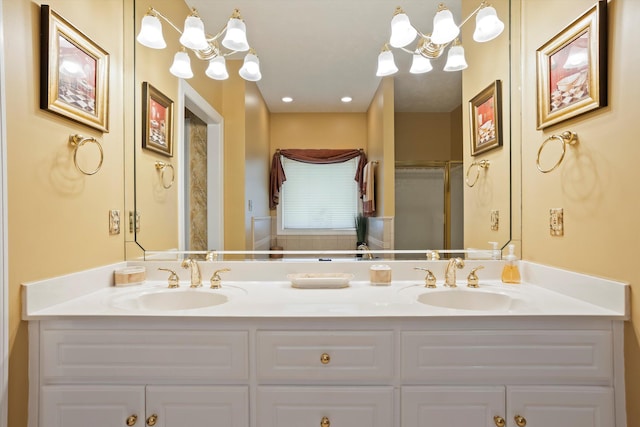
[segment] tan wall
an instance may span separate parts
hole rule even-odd
[[[522,13],[523,38],[522,50],[525,54],[523,64],[522,135],[522,229],[523,257],[528,260],[631,283],[632,322],[627,325],[625,338],[628,426],[637,426],[640,416],[640,355],[640,272],[637,268],[640,202],[635,186],[640,179],[640,169],[637,164],[640,152],[636,134],[637,100],[640,95],[640,86],[636,83],[640,60],[636,46],[640,36],[637,18],[640,14],[640,1],[613,1],[609,3],[609,106],[556,125],[544,131],[536,131],[536,49],[596,3],[592,0],[524,0]],[[536,157],[539,146],[549,136],[567,130],[578,132],[579,145],[569,150],[562,165],[553,173],[543,174],[536,170]],[[563,237],[551,237],[549,231],[549,208],[564,208],[565,233]]]
[[[20,283],[56,276],[124,260],[124,234],[109,236],[108,211],[117,208],[124,214],[123,179],[123,139],[125,134],[123,115],[123,0],[109,0],[89,3],[67,0],[52,0],[47,2],[51,8],[72,23],[110,54],[109,133],[103,133],[39,109],[39,4],[28,1],[12,1],[3,3],[3,23],[7,37],[4,45],[6,72],[5,80],[7,148],[9,256],[9,417],[8,426],[25,427],[27,418],[28,387],[27,364],[28,360],[27,323],[21,321]],[[83,176],[74,167],[71,148],[68,143],[69,135],[76,133],[94,137],[101,142],[104,150],[104,162],[100,171],[92,176]],[[89,154],[90,147],[82,147],[88,149],[79,155]]]
[[[510,109],[509,86],[510,82],[509,49],[509,33],[507,29],[495,39],[486,43],[473,42],[472,35],[475,25],[466,25],[462,28],[466,60],[469,67],[463,71],[463,91],[462,122],[464,126],[462,147],[463,151],[465,174],[473,162],[487,160],[491,163],[489,168],[481,171],[477,183],[472,187],[464,186],[464,247],[489,248],[488,241],[497,241],[502,246],[510,240],[511,189],[510,180],[510,120],[509,113]],[[503,146],[471,157],[471,142],[469,101],[496,80],[502,80],[502,124]],[[508,21],[509,11],[509,0],[497,0],[491,2],[501,19]],[[491,231],[491,210],[498,210],[500,217],[499,231]],[[468,16],[477,6],[477,2],[463,1],[463,16]],[[469,173],[471,182],[476,176],[475,165]],[[515,138],[515,144],[520,142]]]
[[[457,108],[451,112],[447,113],[405,112],[395,114],[394,118],[395,140],[395,161],[435,161],[462,160],[462,136],[461,109]],[[458,154],[457,159],[451,156]]]
[[[463,121],[462,104],[449,113],[450,115],[450,126],[451,128],[450,133],[451,137],[450,152],[450,160],[463,160],[463,144],[464,140],[463,135]]]
[[[245,219],[245,188],[246,128],[245,101],[245,81],[238,76],[238,71],[242,65],[241,61],[235,60],[226,62],[230,78],[224,81],[223,100],[224,131],[224,250],[244,250],[246,242]]]
[[[367,134],[366,113],[271,113],[270,150],[271,156],[276,149],[299,148],[317,149],[321,148],[334,149],[357,148],[366,148]]]
[[[246,249],[250,251],[252,247],[251,236],[251,216],[263,217],[269,215],[268,185],[269,181],[270,155],[270,143],[269,139],[270,131],[270,113],[256,84],[247,82],[246,88],[246,160],[245,194],[246,198],[244,205],[246,209],[245,221],[246,239]],[[251,201],[251,210],[249,210],[249,201]]]
[[[383,78],[369,107],[367,114],[368,137],[367,148],[368,160],[379,162],[375,172],[376,216],[395,216],[395,173],[394,122],[394,83],[392,78]]]
[[[177,171],[182,161],[177,149],[184,139],[178,132],[178,79],[168,72],[175,53],[180,49],[179,34],[167,24],[163,23],[164,37],[168,47],[162,50],[152,49],[135,43],[135,81],[133,91],[135,95],[135,119],[136,137],[135,143],[136,169],[136,206],[141,218],[141,227],[135,240],[148,250],[160,250],[178,248],[178,191],[179,185],[174,185],[169,189],[163,188],[160,174],[155,167],[155,162],[160,161],[172,164]],[[173,157],[168,157],[142,148],[142,128],[143,124],[142,105],[142,82],[148,82],[174,102],[173,149]],[[190,55],[192,69],[195,76],[187,81],[201,96],[220,113],[222,106],[222,83],[206,77],[205,70],[209,62],[198,60],[194,55]],[[139,32],[140,21],[151,5],[173,22],[181,25],[190,10],[185,3],[172,0],[136,0],[135,5],[135,35]],[[134,237],[127,231],[128,238]]]

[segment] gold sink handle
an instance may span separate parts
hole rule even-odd
[[[477,275],[476,276],[476,271],[477,271],[484,268],[484,266],[480,266],[473,269],[472,269],[467,278],[468,284],[467,282],[467,287],[474,288],[478,288],[479,286],[479,279]]]
[[[419,270],[424,271],[426,272],[425,281],[425,287],[428,288],[436,288],[436,278],[432,271],[426,268],[418,267],[414,267],[415,270]]]
[[[179,283],[179,278],[177,274],[173,270],[165,268],[158,268],[158,270],[169,272],[170,274],[168,278],[168,288],[177,288],[180,286]]]
[[[320,424],[321,427],[330,427],[331,424],[329,418],[325,416],[323,417],[322,418]]]
[[[232,271],[228,268],[224,268],[224,269],[215,270],[210,280],[211,285],[211,289],[218,289],[222,287],[221,282],[223,281],[222,280],[220,276],[220,272],[221,273]]]

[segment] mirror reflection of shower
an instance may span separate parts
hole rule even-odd
[[[395,250],[405,250],[431,248],[435,249],[442,248],[446,249],[463,247],[463,162],[455,161],[442,162],[431,162],[409,166],[396,166],[395,173],[396,216],[394,223]]]

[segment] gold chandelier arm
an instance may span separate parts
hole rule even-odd
[[[182,31],[165,16],[160,12],[152,7],[150,7],[147,13],[149,15],[155,16],[162,19],[163,20],[167,23],[176,31],[181,35],[182,35]]]
[[[483,0],[481,3],[466,19],[462,21],[460,25],[458,25],[458,28],[462,28],[463,25],[467,22],[483,8],[489,6],[489,4],[485,1],[487,0]]]

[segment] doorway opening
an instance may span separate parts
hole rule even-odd
[[[181,80],[179,88],[178,123],[184,143],[178,145],[178,154],[181,161],[178,170],[178,179],[182,184],[179,189],[179,224],[180,250],[208,250],[223,249],[224,233],[223,176],[223,118],[201,95],[187,83]]]

